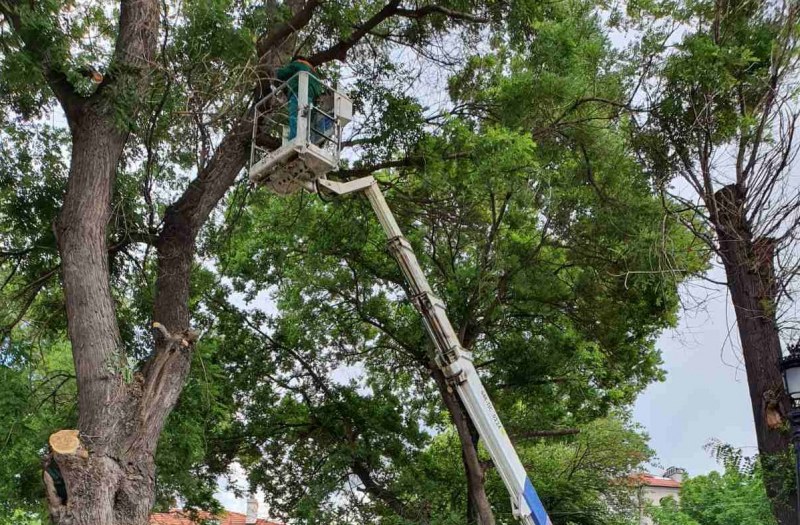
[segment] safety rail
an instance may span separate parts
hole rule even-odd
[[[306,72],[299,72],[275,88],[255,105],[250,158],[250,178],[255,182],[274,183],[276,191],[283,194],[291,193],[322,176],[338,166],[341,148],[342,128],[352,119],[352,104],[346,96],[322,82],[318,77]],[[275,148],[275,137],[280,137],[280,146]]]
[[[280,132],[281,146],[285,144],[288,140],[289,113],[288,109],[289,99],[287,92],[297,95],[287,80],[273,88],[271,92],[254,105],[254,124],[252,128],[250,166],[254,165],[256,161],[269,154],[272,150],[265,145],[267,141],[260,138],[265,137],[275,137],[276,132]],[[278,106],[273,106],[273,102],[278,102]]]

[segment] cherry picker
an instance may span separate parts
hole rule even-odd
[[[514,515],[526,525],[553,525],[550,520],[497,414],[472,362],[471,353],[463,348],[447,316],[444,302],[435,296],[420,266],[409,242],[403,235],[375,179],[369,176],[345,182],[327,180],[326,174],[338,168],[340,158],[342,130],[352,119],[352,103],[345,95],[323,84],[325,93],[314,101],[308,98],[309,81],[322,82],[305,72],[300,72],[297,79],[297,94],[291,91],[290,83],[286,82],[256,104],[255,108],[249,178],[253,183],[264,186],[281,196],[301,191],[317,192],[322,188],[338,195],[362,193],[366,195],[388,239],[388,248],[398,263],[409,285],[410,299],[419,312],[436,350],[435,361],[458,394],[487,449],[510,495]],[[258,145],[258,138],[262,133],[279,134],[282,138],[280,147],[271,150]],[[287,115],[287,97],[296,97],[297,115]],[[288,131],[291,122],[293,137]]]

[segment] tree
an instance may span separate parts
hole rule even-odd
[[[12,148],[27,150],[20,129],[40,125],[37,120],[57,102],[65,117],[69,133],[69,164],[55,184],[43,188],[52,199],[39,203],[36,234],[21,238],[6,230],[2,240],[3,286],[16,310],[3,333],[11,334],[44,289],[52,291],[51,278],[60,274],[63,294],[53,293],[55,306],[63,301],[77,385],[77,448],[49,453],[47,463],[58,475],[45,474],[51,520],[57,524],[146,524],[155,496],[155,453],[164,425],[187,381],[198,334],[190,327],[190,295],[198,235],[246,163],[250,131],[249,108],[265,91],[271,71],[305,43],[317,65],[346,59],[350,50],[387,57],[392,45],[423,45],[455,24],[489,22],[474,13],[490,13],[492,22],[502,24],[508,12],[501,6],[473,3],[405,6],[398,0],[381,3],[326,4],[315,1],[279,3],[198,2],[164,3],[153,0],[123,0],[117,3],[27,2],[12,0],[1,3],[2,121],[5,135],[19,139]],[[40,182],[30,170],[11,171],[4,181],[6,195],[19,198],[41,190]],[[158,324],[151,339],[144,323],[128,327],[124,322],[144,320]],[[66,483],[66,498],[54,486],[58,476]],[[43,259],[52,264],[44,272],[31,275]],[[20,217],[3,210],[4,219],[20,221]]]
[[[649,111],[638,121],[640,150],[662,192],[681,205],[682,221],[722,263],[734,310],[747,375],[756,434],[768,493],[780,524],[795,523],[797,512],[793,496],[793,478],[788,475],[790,435],[784,422],[789,405],[778,364],[781,354],[781,329],[791,329],[791,321],[781,323],[781,306],[785,306],[798,267],[794,254],[800,198],[788,175],[796,154],[794,134],[797,117],[798,30],[796,2],[723,2],[630,4],[631,14],[653,29],[644,40],[638,60],[646,68],[644,86]],[[673,178],[680,176],[685,192],[672,185]]]
[[[762,470],[758,462],[743,457],[741,451],[724,444],[717,444],[713,447],[724,466],[724,473],[712,472],[707,475],[693,477],[684,481],[681,487],[679,501],[669,498],[663,499],[660,506],[651,510],[657,525],[763,525],[776,523],[772,513],[770,501],[766,496],[763,486]]]
[[[651,456],[645,438],[622,417],[599,419],[580,427],[580,433],[568,437],[516,440],[516,447],[530,472],[536,473],[538,479],[537,490],[548,501],[548,512],[555,524],[631,525],[638,522],[634,500],[629,487],[618,482],[631,474]],[[460,447],[457,437],[452,430],[436,436],[419,460],[401,471],[391,487],[403,501],[418,501],[436,509],[437,523],[465,523],[461,502],[463,491],[458,454]],[[491,468],[487,473],[487,491],[490,495],[498,523],[514,523],[501,479]],[[383,520],[392,519],[390,512]],[[441,509],[449,509],[449,514]]]
[[[64,351],[67,329],[75,376],[56,389],[61,399],[76,391],[78,408],[39,422],[31,436],[13,435],[21,453],[32,454],[47,434],[63,426],[78,427],[80,440],[75,453],[51,453],[46,459],[49,509],[54,523],[143,523],[155,499],[180,494],[204,501],[214,476],[237,456],[255,462],[261,436],[278,452],[284,427],[324,429],[335,455],[331,474],[355,473],[371,496],[402,517],[391,492],[381,492],[387,468],[375,451],[377,442],[403,463],[407,447],[424,450],[429,436],[398,418],[397,406],[404,418],[421,414],[442,429],[441,400],[455,423],[469,488],[466,514],[494,520],[484,481],[489,468],[470,420],[430,361],[417,317],[399,296],[403,284],[359,201],[323,204],[306,200],[270,201],[254,211],[239,212],[247,189],[236,183],[248,156],[251,104],[267,92],[272,69],[300,48],[334,80],[350,74],[355,102],[368,114],[349,143],[361,145],[362,161],[338,174],[344,178],[388,168],[381,180],[394,185],[390,198],[403,203],[402,221],[462,330],[464,344],[474,350],[511,430],[533,439],[584,424],[623,405],[660,372],[652,337],[675,319],[675,280],[652,247],[669,241],[689,274],[703,263],[689,253],[692,242],[654,214],[658,208],[605,106],[575,95],[624,92],[618,76],[606,73],[610,56],[591,3],[571,3],[562,9],[533,2],[428,4],[291,2],[287,3],[122,0],[117,20],[107,18],[117,4],[3,2],[0,38],[3,230],[0,235],[4,346],[23,349],[6,366],[29,399],[24,414],[37,404],[33,391],[52,379],[36,353]],[[453,110],[431,116],[406,92],[409,66],[392,59],[400,46],[409,48],[441,67],[464,61],[441,53],[440,39],[476,44],[479,24],[495,33],[492,56],[473,56],[452,83]],[[252,277],[258,285],[285,284],[281,317],[232,310],[217,275],[231,275],[251,295],[264,289],[241,284]],[[365,345],[374,355],[367,363],[378,402],[360,399],[358,389],[331,385],[327,374]],[[344,412],[362,424],[371,440],[344,451],[342,413],[349,402],[361,410]],[[262,228],[226,247],[224,229],[207,238],[208,228],[225,219],[238,237],[237,219]],[[255,398],[268,411],[244,425],[233,412]],[[57,102],[63,110],[68,131],[43,119]],[[405,372],[387,375],[381,349],[388,349]],[[245,265],[261,243],[267,243],[262,268]],[[332,236],[318,235],[312,226],[328,232],[331,210],[341,210]],[[16,486],[8,490],[27,505],[33,493]],[[284,223],[299,207],[305,215],[299,225]],[[317,502],[337,489],[320,484]],[[313,468],[304,455],[288,466]],[[275,283],[258,276],[280,268]],[[64,479],[68,505],[55,484]],[[233,393],[219,376],[233,375]],[[304,249],[290,233],[308,236]],[[165,424],[184,391],[178,414]],[[267,349],[277,362],[253,352]],[[345,69],[331,63],[351,57]],[[400,334],[382,331],[395,323]],[[350,264],[352,276],[336,265]]]
[[[427,137],[401,167],[380,176],[431,281],[445,301],[465,347],[470,350],[513,438],[545,438],[547,431],[582,424],[626,404],[660,372],[652,335],[673,321],[678,299],[672,274],[652,270],[654,246],[692,244],[692,237],[659,220],[661,207],[624,148],[609,148],[615,138],[594,130],[601,156],[592,156],[594,185],[585,183],[585,166],[569,150],[561,156],[534,147],[529,135],[487,125],[480,133],[454,120],[437,135]],[[492,502],[506,498],[488,498],[484,482],[489,468],[466,414],[431,360],[430,346],[417,314],[405,300],[402,275],[383,247],[385,240],[365,201],[345,198],[328,203],[306,198],[282,199],[257,193],[231,224],[221,228],[217,242],[229,244],[220,262],[221,274],[232,277],[234,289],[253,297],[259,290],[273,289],[279,316],[255,309],[243,313],[225,302],[230,291],[219,290],[217,318],[232,315],[223,333],[250,332],[276,360],[238,366],[254,373],[241,385],[243,424],[234,432],[241,444],[238,453],[271,500],[271,508],[296,517],[327,522],[353,515],[351,506],[341,510],[336,503],[360,501],[367,492],[373,513],[392,513],[409,522],[426,522],[442,516],[420,502],[426,494],[399,494],[391,488],[405,465],[411,464],[428,442],[419,422],[442,429],[441,403],[445,407],[459,437],[468,490],[466,515],[469,522],[495,520]],[[340,385],[330,377],[342,366],[365,371],[365,379],[354,385]],[[351,496],[344,481],[353,476],[359,485]],[[702,269],[702,259],[682,258],[682,263]],[[357,167],[342,174],[362,173],[370,167]],[[533,471],[534,484],[542,479]]]

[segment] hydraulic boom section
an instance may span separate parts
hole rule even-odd
[[[316,183],[339,195],[361,191],[365,193],[388,239],[388,246],[410,286],[411,300],[421,315],[427,330],[437,349],[436,362],[454,387],[485,444],[499,473],[510,493],[514,514],[527,525],[552,525],[550,520],[488,396],[472,363],[471,353],[462,348],[455,332],[447,316],[444,304],[433,292],[418,262],[409,242],[403,235],[374,178],[367,177],[344,183],[321,179]]]
[[[298,73],[296,93],[289,80],[256,104],[249,175],[251,181],[265,186],[275,193],[286,195],[305,189],[313,192],[320,186],[340,195],[364,191],[388,239],[388,246],[410,286],[410,298],[421,315],[428,333],[436,347],[436,363],[457,392],[488,451],[510,494],[514,514],[527,525],[552,525],[550,520],[516,453],[472,363],[471,354],[463,348],[447,316],[444,304],[433,292],[408,241],[403,235],[374,178],[366,177],[344,183],[326,180],[325,176],[338,165],[341,143],[341,129],[352,119],[352,105],[347,97],[324,85],[325,97],[309,98],[309,82],[321,82],[307,73]],[[258,144],[263,135],[280,135],[280,147],[271,150]]]

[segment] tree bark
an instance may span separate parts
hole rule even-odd
[[[431,374],[434,379],[457,432],[461,446],[462,456],[467,483],[467,523],[481,525],[495,525],[494,515],[485,488],[485,468],[478,455],[477,447],[478,441],[478,434],[466,410],[455,392],[448,384],[443,372],[435,365],[431,365]]]
[[[745,217],[745,197],[737,185],[729,185],[717,191],[714,197],[717,209],[714,223],[733,305],[744,359],[759,451],[764,470],[766,490],[776,518],[781,525],[796,525],[798,511],[791,487],[786,486],[784,462],[791,451],[791,437],[783,422],[789,409],[789,399],[785,392],[779,365],[781,349],[778,327],[776,322],[777,290],[774,268],[774,247],[771,239],[754,239]]]
[[[67,190],[56,228],[66,302],[67,320],[78,386],[79,430],[81,449],[75,453],[64,454],[53,451],[46,457],[45,481],[52,523],[57,525],[122,524],[145,525],[153,502],[155,470],[152,451],[145,454],[122,447],[126,437],[135,429],[132,423],[132,409],[140,404],[140,378],[130,383],[123,381],[123,369],[127,364],[122,350],[108,271],[107,225],[111,210],[111,198],[117,165],[126,141],[126,133],[115,126],[111,117],[105,113],[101,100],[85,102],[78,110],[71,108],[72,156]],[[56,491],[52,481],[59,477],[65,498]]]
[[[147,89],[149,67],[156,48],[160,4],[155,0],[122,0],[120,4],[119,31],[110,70],[114,72],[90,98],[76,96],[68,82],[50,83],[65,111],[72,136],[72,152],[69,176],[63,205],[55,226],[66,304],[67,322],[78,386],[78,445],[74,450],[53,448],[45,457],[43,475],[51,521],[57,525],[146,525],[155,495],[155,444],[158,434],[144,446],[130,440],[145,427],[156,427],[155,421],[142,421],[135,416],[143,404],[143,377],[139,373],[129,382],[125,382],[127,362],[122,347],[109,275],[107,230],[117,167],[129,133],[117,124],[108,84],[122,80],[120,89],[141,93]],[[14,27],[22,30],[21,18]],[[35,41],[26,41],[26,45],[35,47]],[[59,79],[60,75],[50,74],[48,78]]]
[[[119,377],[120,365],[120,338],[109,280],[106,227],[111,211],[110,201],[117,163],[125,142],[125,136],[113,128],[94,105],[88,104],[77,121],[72,121],[72,157],[66,194],[56,229],[66,303],[68,326],[78,386],[79,428],[84,435],[92,436],[90,445],[94,451],[105,453],[114,433],[106,430],[107,422],[118,420],[119,403],[124,394]]]

